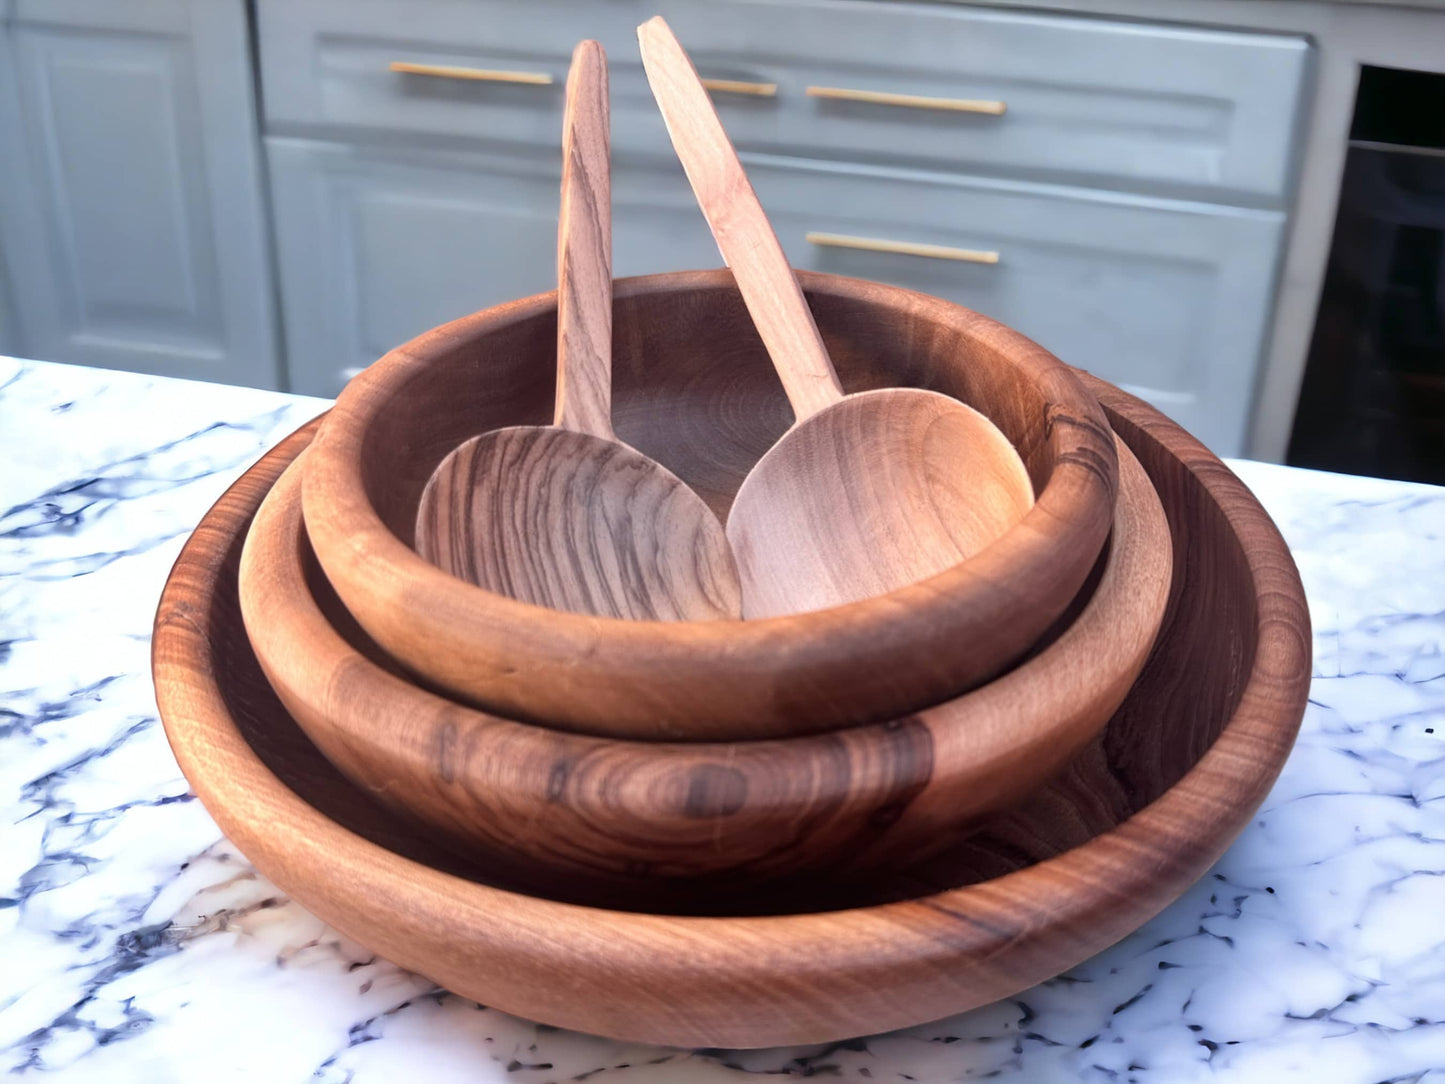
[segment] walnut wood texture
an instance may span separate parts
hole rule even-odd
[[[192,536],[171,575],[157,617],[152,656],[160,711],[177,758],[196,791],[228,836],[284,891],[352,938],[466,996],[536,1020],[634,1040],[724,1047],[821,1042],[923,1022],[1005,997],[1073,965],[1122,937],[1171,901],[1216,860],[1260,804],[1293,743],[1307,695],[1310,667],[1308,618],[1297,574],[1280,537],[1245,487],[1204,448],[1139,400],[1090,382],[1160,493],[1175,542],[1175,578],[1161,637],[1142,674],[1109,726],[1056,783],[908,877],[873,878],[850,894],[828,887],[826,904],[854,909],[747,917],[681,918],[580,907],[510,892],[500,864],[466,866],[353,787],[309,744],[271,692],[251,655],[236,603],[236,570],[246,525],[270,484],[307,441],[307,432],[287,440],[225,495]],[[698,419],[659,413],[658,443],[686,444],[699,436]],[[821,902],[800,897],[769,901],[779,910]]]
[[[1034,502],[1027,472],[1014,447],[984,415],[948,397],[910,388],[882,389],[846,398],[802,292],[693,64],[660,15],[638,28],[643,64],[675,150],[787,393],[798,422],[749,474],[733,505],[726,528],[741,579],[744,617],[759,618],[812,611],[877,596],[936,575],[975,555],[1016,525]]]
[[[563,162],[557,250],[558,296],[557,384],[554,426],[612,439],[611,402],[612,305],[609,84],[605,51],[597,41],[582,41],[574,51],[567,84],[562,143]]]
[[[555,425],[510,427],[468,439],[443,459],[421,493],[414,540],[419,555],[453,576],[521,602],[575,613],[651,621],[710,620],[741,615],[741,599],[736,566],[721,525],[706,504],[670,471],[614,438],[611,422],[612,295],[608,80],[605,54],[599,42],[585,40],[576,47],[567,84],[558,244],[558,320]]]
[[[741,583],[744,617],[759,618],[807,612],[878,596],[943,572],[982,552],[1021,521],[1035,502],[1028,474],[1012,445],[986,417],[950,398],[918,389],[881,389],[850,396],[795,426],[755,465],[736,495],[726,528]]]
[[[1025,655],[1073,598],[1094,564],[1112,519],[1118,460],[1103,413],[1069,370],[1035,343],[969,310],[894,287],[812,274],[801,279],[841,380],[851,393],[900,383],[948,394],[985,414],[1018,449],[1038,495],[1034,508],[1000,540],[963,564],[883,596],[819,612],[753,621],[673,622],[625,621],[539,609],[457,581],[411,550],[416,506],[426,480],[443,455],[479,430],[545,419],[554,389],[547,363],[556,332],[554,295],[521,300],[438,328],[388,354],[347,385],[308,456],[302,497],[311,540],[328,577],[355,618],[391,655],[452,694],[500,714],[603,735],[666,740],[738,740],[813,732],[899,717],[975,688]],[[765,351],[727,271],[621,279],[614,286],[614,421],[620,438],[663,463],[725,514],[741,479],[787,426],[787,406]]]
[[[721,523],[701,498],[665,468],[623,444],[559,428],[515,427],[490,432],[462,444],[441,462],[423,493],[417,516],[416,544],[419,555],[460,580],[537,607],[623,619],[673,622],[738,618],[742,608],[737,568]]]
[[[723,257],[735,275],[738,287],[781,380],[798,422],[829,408],[845,395],[799,285],[707,93],[690,60],[661,15],[638,27],[638,39],[645,72],[673,145]]]
[[[322,752],[359,786],[436,827],[462,854],[501,855],[564,875],[575,890],[614,902],[736,899],[765,881],[793,880],[803,873],[896,867],[938,849],[981,816],[1007,807],[1051,777],[1097,734],[1122,701],[1154,643],[1171,585],[1169,525],[1145,473],[1127,449],[1120,449],[1120,490],[1111,542],[1097,583],[1060,636],[1027,662],[979,690],[902,720],[800,739],[722,744],[628,742],[568,734],[473,711],[420,689],[387,668],[386,656],[355,627],[316,567],[303,529],[300,461],[278,480],[253,521],[240,566],[240,604],[254,651],[282,702]]]

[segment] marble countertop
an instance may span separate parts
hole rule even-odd
[[[1234,465],[1280,524],[1303,573],[1315,630],[1315,680],[1299,744],[1260,814],[1213,871],[1148,926],[1064,977],[982,1010],[910,1030],[821,1047],[742,1052],[657,1049],[545,1028],[444,993],[336,933],[279,893],[223,837],[180,777],[155,711],[147,658],[151,620],[164,577],[191,528],[227,485],[268,446],[326,406],[318,399],[0,358],[0,962],[0,1069],[40,1080],[101,1082],[246,1081],[366,1084],[421,1076],[431,1084],[486,1081],[716,1082],[775,1075],[866,1081],[1284,1082],[1445,1081],[1445,489],[1244,463]]]

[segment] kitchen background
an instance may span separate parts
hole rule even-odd
[[[129,0],[0,0],[0,352],[330,396],[382,353],[436,323],[553,285],[562,88],[572,44],[589,35],[607,45],[612,71],[616,274],[717,266],[720,259],[668,143],[638,60],[633,27],[660,11],[690,48],[795,266],[905,285],[963,303],[1019,328],[1064,358],[1149,399],[1223,454],[1445,482],[1445,6],[1246,0],[1056,0],[1043,12],[1004,0],[990,7],[832,0]]]
[[[352,372],[431,324],[553,285],[562,85],[576,39],[602,38],[612,61],[617,273],[631,274],[720,263],[642,79],[633,27],[660,11],[694,52],[792,258],[799,266],[898,283],[948,297],[1017,325],[1066,358],[1146,396],[1225,454],[1442,482],[1445,0],[996,0],[991,4],[799,0],[0,0],[0,352],[78,365],[0,359],[0,1049],[0,1072],[62,1084],[228,1081],[736,1084],[760,1078],[1138,1084],[1445,1084],[1445,576],[1445,489],[1230,460],[1281,529],[1302,575],[1313,625],[1313,680],[1300,738],[1270,796],[1229,851],[1180,899],[1115,947],[1013,998],[939,1023],[817,1047],[748,1051],[662,1049],[557,1030],[445,993],[327,925],[249,863],[192,794],[166,742],[150,670],[152,620],[167,572],[204,513],[254,460],[327,403],[228,384],[333,395]],[[86,365],[196,378],[156,379]]]

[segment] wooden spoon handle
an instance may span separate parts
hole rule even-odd
[[[586,40],[575,48],[566,89],[563,141],[563,165],[558,240],[558,325],[557,380],[554,425],[612,440],[611,409],[611,360],[612,304],[608,77],[604,49],[598,41]]]
[[[665,21],[658,15],[641,26],[638,33],[644,67],[673,144],[724,259],[729,266],[799,421],[836,402],[844,395],[800,287],[694,67]]]

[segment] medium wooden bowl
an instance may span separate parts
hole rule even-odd
[[[177,562],[156,615],[153,666],[161,715],[181,768],[222,829],[280,888],[347,935],[450,989],[535,1020],[638,1041],[731,1047],[820,1042],[921,1023],[1005,997],[1074,965],[1122,937],[1174,899],[1215,861],[1261,803],[1292,746],[1304,708],[1310,673],[1309,626],[1300,581],[1283,541],[1247,489],[1202,446],[1143,403],[1093,381],[1118,431],[1148,470],[1170,519],[1175,551],[1174,587],[1158,644],[1119,713],[1059,781],[909,877],[877,878],[828,896],[851,909],[745,917],[683,917],[602,910],[509,892],[500,866],[468,867],[352,785],[310,744],[272,693],[252,654],[238,610],[236,572],[247,524],[272,482],[309,439],[303,432],[281,445],[229,491],[200,525]]]
[[[300,511],[303,456],[281,476],[253,520],[239,570],[239,597],[250,640],[270,684],[313,743],[354,782],[432,825],[465,852],[501,853],[569,877],[578,891],[619,901],[666,891],[719,898],[753,891],[764,881],[815,872],[902,865],[941,847],[961,827],[1030,793],[1070,761],[1112,716],[1142,668],[1162,621],[1171,583],[1171,534],[1159,500],[1138,461],[1122,446],[1115,523],[1097,582],[1060,635],[1028,661],[980,689],[898,721],[785,740],[710,744],[633,742],[560,732],[463,707],[407,682],[350,618],[314,562]]]
[[[414,519],[423,486],[437,462],[459,442],[491,427],[543,423],[553,401],[556,299],[550,294],[508,304],[440,327],[395,350],[350,382],[328,416],[306,466],[303,500],[311,543],[336,592],[367,633],[411,670],[463,699],[514,718],[605,736],[655,740],[739,740],[784,737],[897,718],[974,688],[1023,656],[1075,597],[1093,566],[1111,524],[1117,474],[1114,442],[1098,406],[1063,363],[1019,334],[964,308],[897,288],[825,275],[801,279],[846,391],[916,384],[949,394],[983,411],[1018,448],[1037,491],[1037,503],[1014,528],[969,561],[893,593],[830,609],[762,620],[671,623],[608,619],[530,606],[453,578],[412,552]],[[727,271],[621,279],[614,290],[614,419],[619,437],[671,469],[724,515],[741,478],[786,427],[790,418],[780,385]]]

